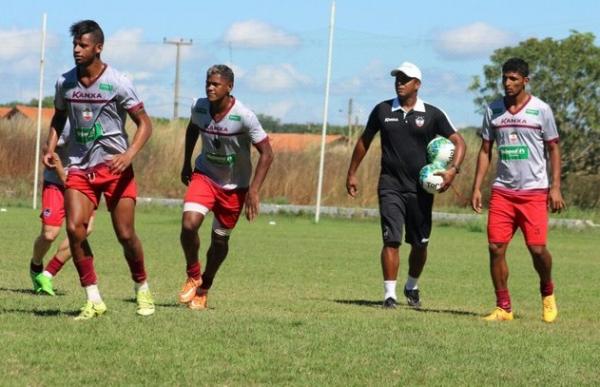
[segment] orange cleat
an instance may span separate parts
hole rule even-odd
[[[189,304],[188,303],[188,308],[192,309],[193,310],[203,310],[208,308],[207,301],[208,296],[208,292],[203,290],[201,294],[199,290],[199,292],[195,294],[195,295]]]
[[[198,288],[202,283],[201,278],[197,280],[193,278],[188,277],[181,290],[179,294],[179,302],[186,304],[192,301],[195,295]]]

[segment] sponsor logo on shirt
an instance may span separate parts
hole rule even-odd
[[[91,92],[85,92],[77,90],[73,92],[72,97],[74,99],[103,99],[103,97],[101,93]]]
[[[502,118],[500,122],[500,125],[513,125],[527,124],[527,120],[526,119],[518,118],[513,118],[505,117],[507,118]]]
[[[209,162],[220,165],[225,165],[230,166],[234,164],[235,162],[236,156],[235,154],[223,155],[218,154],[214,153],[207,153],[206,157]]]
[[[114,91],[113,90],[113,86],[112,84],[104,83],[100,83],[99,85],[99,89],[102,90],[110,92]]]
[[[417,116],[415,120],[415,122],[418,127],[422,127],[423,126],[425,122],[425,118],[422,116]]]
[[[93,113],[89,107],[86,107],[82,112],[82,118],[86,121],[90,121],[93,117]]]
[[[241,121],[241,117],[238,115],[230,115],[228,116],[229,120],[234,121]]]
[[[501,160],[525,160],[529,158],[529,148],[525,145],[503,145],[498,147],[499,152],[499,156]]]
[[[77,143],[82,144],[86,144],[92,142],[101,137],[103,133],[103,129],[100,123],[96,122],[92,127],[88,128],[75,128],[75,136]]]
[[[384,122],[399,122],[399,119],[395,117],[386,117],[384,120]]]
[[[536,116],[539,115],[539,110],[537,109],[526,109],[525,112],[527,114]]]

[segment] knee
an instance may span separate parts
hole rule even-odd
[[[68,222],[66,228],[67,233],[70,240],[79,241],[81,241],[85,239],[86,235],[86,231],[84,225],[71,222]]]
[[[120,244],[124,246],[128,246],[132,244],[136,237],[136,235],[133,229],[121,229],[117,231],[116,235],[118,240]]]
[[[493,258],[498,258],[504,256],[505,248],[506,250],[506,246],[505,244],[495,243],[489,243],[488,247],[490,255],[490,258],[495,259]]]
[[[544,245],[528,245],[528,251],[529,249],[531,255],[535,258],[536,257],[540,257],[544,255],[546,250],[546,246]]]
[[[58,236],[60,232],[60,228],[55,228],[57,229],[52,228],[54,229],[43,229],[40,236],[45,242],[50,243],[54,242]]]
[[[187,216],[182,217],[181,232],[182,235],[186,234],[190,234],[197,233],[199,228],[200,228],[201,223],[201,219],[195,218],[197,217]]]
[[[211,234],[211,243],[214,245],[224,247],[228,247],[228,243],[230,236],[228,235],[224,235],[217,233],[213,230]]]

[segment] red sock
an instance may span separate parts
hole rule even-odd
[[[64,262],[61,262],[55,255],[47,265],[45,269],[47,271],[54,276],[60,271],[64,264]]]
[[[33,273],[41,273],[43,270],[43,264],[35,264],[32,262],[30,262],[30,271]]]
[[[192,264],[187,264],[186,271],[189,278],[192,278],[196,280],[199,280],[201,276],[201,268],[200,263],[197,261]]]
[[[541,283],[540,281],[540,290],[542,297],[544,297],[552,295],[554,292],[554,285],[552,281],[550,281],[546,283]]]
[[[142,283],[147,280],[147,276],[145,270],[144,261],[144,257],[140,256],[133,259],[127,259],[127,262],[130,269],[131,275],[132,280],[137,283]]]
[[[502,289],[495,291],[496,295],[497,303],[496,302],[497,307],[501,308],[508,312],[511,312],[512,308],[511,307],[511,303],[509,291],[508,289]]]
[[[93,256],[88,256],[77,260],[73,259],[75,265],[79,275],[80,279],[81,286],[84,287],[96,284],[97,280],[96,274],[94,269]]]

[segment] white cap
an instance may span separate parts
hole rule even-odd
[[[415,78],[419,80],[420,82],[422,79],[422,75],[421,71],[415,64],[408,62],[403,62],[400,66],[396,68],[391,71],[391,76],[396,76],[400,72],[411,78]]]

